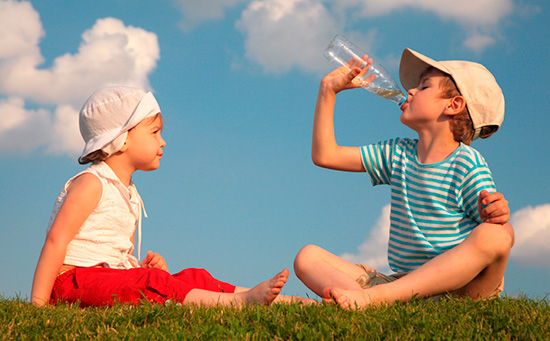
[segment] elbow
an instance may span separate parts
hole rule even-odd
[[[317,153],[319,152],[312,151],[311,157],[313,164],[319,167],[327,168],[327,167],[329,164],[328,158],[324,155],[321,153]]]
[[[322,167],[323,167],[324,161],[322,156],[318,153],[314,151],[311,151],[311,160],[315,166]]]

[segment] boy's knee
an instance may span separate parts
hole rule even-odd
[[[294,263],[294,269],[297,274],[306,267],[310,260],[315,258],[315,256],[321,248],[315,245],[307,245],[302,248],[298,253],[295,258]]]
[[[508,254],[510,251],[514,243],[514,232],[512,226],[508,223],[503,225],[497,224],[482,223],[472,231],[471,235],[474,239],[479,248],[484,249],[488,252],[500,254]]]

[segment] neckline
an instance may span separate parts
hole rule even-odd
[[[448,156],[444,159],[438,162],[432,163],[423,163],[419,161],[417,151],[418,141],[417,139],[414,149],[414,159],[417,165],[424,167],[435,167],[439,166],[444,163],[448,162],[448,160],[455,156],[463,147],[463,143],[461,142],[460,142],[458,147]]]

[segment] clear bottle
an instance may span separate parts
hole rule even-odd
[[[390,100],[400,105],[406,100],[406,96],[401,90],[395,81],[391,76],[379,62],[373,58],[369,57],[372,62],[372,64],[364,75],[359,77],[361,82],[373,74],[375,74],[374,80],[363,87],[366,90],[386,99]],[[340,66],[344,66],[351,70],[351,67],[363,67],[367,62],[362,58],[367,54],[352,42],[342,35],[336,35],[324,52],[324,56],[330,61]]]

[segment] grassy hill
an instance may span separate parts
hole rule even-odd
[[[38,308],[20,299],[4,299],[0,297],[0,335],[3,340],[42,339],[246,339],[318,340],[323,339],[431,339],[493,339],[550,340],[550,309],[548,299],[533,300],[524,297],[516,298],[505,297],[488,301],[474,301],[467,299],[449,298],[436,303],[417,299],[405,304],[398,304],[359,311],[345,311],[333,305],[304,306],[297,304],[277,304],[269,306],[249,306],[241,309],[222,307],[208,308],[193,306],[167,306],[144,304],[139,306],[123,305],[99,308],[81,308],[77,306],[65,305]]]

